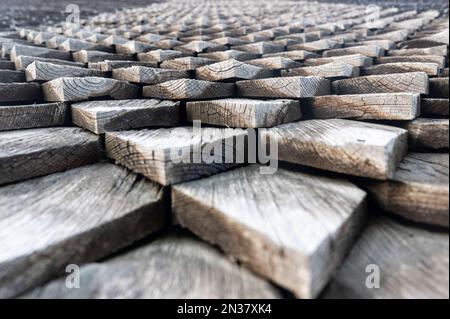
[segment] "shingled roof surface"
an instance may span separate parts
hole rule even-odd
[[[449,28],[448,3],[397,1],[395,6],[367,1],[325,2],[299,1],[171,1],[135,6],[146,1],[135,1],[116,11],[112,1],[104,10],[81,6],[81,21],[72,15],[62,22],[53,21],[59,12],[51,7],[38,24],[23,10],[14,16],[8,12],[0,20],[0,144],[0,298],[402,298],[449,298]],[[71,289],[66,275],[79,267],[79,289]]]

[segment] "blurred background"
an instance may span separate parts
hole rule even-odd
[[[156,2],[164,2],[164,0],[44,0],[0,0],[0,29],[4,29],[27,26],[36,26],[42,24],[53,24],[64,20],[65,16],[65,7],[69,4],[75,4],[79,5],[81,12],[81,17],[83,18],[105,12],[113,12],[119,9],[144,6]],[[355,3],[364,5],[371,4],[376,4],[385,7],[406,7],[420,11],[428,9],[442,9],[443,3],[447,4],[446,12],[448,9],[448,0],[391,0],[387,1],[365,0],[320,0],[317,2],[326,2]]]

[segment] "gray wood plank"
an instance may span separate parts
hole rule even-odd
[[[408,130],[409,140],[409,144],[412,149],[449,149],[449,119],[417,118],[403,126]]]
[[[118,163],[163,185],[169,185],[218,173],[238,165],[234,158],[228,156],[231,150],[235,154],[235,149],[241,146],[238,142],[233,142],[234,138],[239,138],[245,142],[246,131],[239,129],[205,128],[201,130],[195,130],[191,127],[180,128],[116,132],[107,132],[105,137],[106,149],[109,157],[113,159]],[[245,150],[239,149],[240,153]]]
[[[117,53],[121,54],[125,54],[129,55],[138,53],[145,52],[156,49],[155,45],[142,42],[133,40],[132,40],[125,43],[119,44],[115,46],[116,50]]]
[[[408,73],[386,74],[365,76],[334,81],[332,83],[333,92],[340,95],[345,94],[360,94],[383,93],[409,92],[413,93],[426,94],[429,92],[428,77],[426,73],[422,72],[410,72]]]
[[[42,94],[41,87],[39,83],[0,83],[0,103],[15,102],[38,101],[42,98]]]
[[[286,48],[290,51],[295,50],[303,50],[315,52],[316,51],[320,51],[333,49],[340,48],[341,44],[337,41],[336,41],[329,39],[323,39],[321,40],[315,41],[298,44],[290,45]]]
[[[37,57],[48,58],[71,61],[72,59],[70,52],[65,52],[57,50],[40,47],[33,46],[29,46],[16,44],[12,49],[10,55],[11,61],[15,61],[17,57],[22,55],[29,56],[33,56]]]
[[[204,123],[221,126],[247,128],[270,127],[285,123],[293,122],[301,118],[301,111],[299,102],[294,100],[264,100],[238,99],[223,99],[219,100],[197,101],[187,103],[186,107],[187,121],[199,120]]]
[[[449,77],[437,77],[439,78],[435,78],[429,79],[429,95],[430,97],[441,98],[449,98]]]
[[[143,53],[138,53],[137,57],[139,61],[152,62],[156,63],[160,63],[164,61],[169,60],[180,58],[184,56],[182,52],[174,50],[167,50],[157,49],[159,50],[154,50]]]
[[[67,120],[67,104],[58,102],[56,103],[37,104],[19,105],[0,105],[0,131],[12,130],[28,128],[48,127],[55,126],[63,126]]]
[[[216,61],[211,59],[196,57],[181,57],[183,58],[179,58],[167,60],[163,61],[160,65],[161,68],[165,68],[178,70],[185,71],[193,71],[198,68],[209,64],[215,63]]]
[[[72,38],[69,38],[62,43],[61,43],[58,49],[67,52],[74,52],[82,50],[97,51],[113,53],[115,49],[111,46],[107,46],[99,44]]]
[[[353,55],[341,56],[332,57],[316,58],[310,58],[304,61],[305,66],[314,66],[331,63],[336,62],[346,63],[352,65],[356,67],[362,67],[371,66],[373,63],[373,59],[359,54],[351,54]]]
[[[114,79],[132,82],[137,83],[152,84],[156,84],[179,79],[189,78],[189,74],[187,71],[183,71],[170,69],[157,68],[153,68],[141,66],[132,66],[130,67],[114,69],[112,72],[112,76]]]
[[[261,55],[280,52],[284,51],[284,46],[282,45],[278,45],[270,42],[266,42],[262,41],[263,42],[259,42],[242,45],[236,46],[233,47],[233,49],[252,53],[261,54]]]
[[[363,75],[375,75],[397,73],[422,72],[426,73],[430,76],[435,76],[439,75],[440,71],[439,65],[435,63],[417,62],[399,62],[395,63],[389,63],[376,65],[360,69]]]
[[[0,170],[2,173],[0,176],[0,184],[15,182],[30,178],[49,174],[92,163],[99,160],[101,148],[99,138],[78,128],[66,127],[68,128],[41,128],[25,130],[9,131],[0,133]]]
[[[84,67],[84,63],[54,59],[44,58],[31,56],[27,56],[21,55],[16,58],[14,62],[15,64],[15,68],[18,70],[24,70],[31,64],[36,61],[54,64],[60,65],[64,65],[76,67]]]
[[[436,63],[438,64],[440,68],[444,68],[446,64],[445,59],[445,57],[441,56],[424,56],[418,55],[420,56],[394,56],[380,57],[375,60],[375,64],[395,63],[402,62],[409,62],[430,63]]]
[[[413,93],[381,93],[377,94],[339,95],[322,96],[309,98],[302,101],[302,106],[306,117],[320,119],[343,118],[363,120],[412,120],[420,115],[420,95]]]
[[[240,61],[245,61],[253,59],[257,59],[260,55],[259,54],[251,53],[243,51],[236,50],[232,49],[234,50],[219,51],[207,53],[202,53],[198,54],[198,57],[211,59],[219,61],[224,61],[230,59],[234,59]]]
[[[9,70],[4,70],[0,69],[0,83],[15,83],[26,82],[25,78],[25,74],[23,71]]]
[[[0,194],[0,241],[3,248],[0,253],[0,297],[5,298],[15,296],[44,283],[52,278],[64,274],[67,264],[82,264],[97,260],[161,228],[165,219],[162,189],[155,184],[112,164],[100,163],[2,187]]]
[[[421,101],[421,112],[423,115],[438,116],[449,116],[449,99],[439,98],[423,98]]]
[[[385,210],[411,220],[418,222],[447,227],[449,226],[449,154],[425,153],[409,153],[399,165],[392,179],[388,181],[367,183],[367,188],[373,195],[379,205]]]
[[[73,52],[72,54],[74,62],[75,61],[81,63],[98,62],[108,60],[121,60],[119,61],[128,60],[133,60],[133,59],[132,55],[121,54],[104,52],[103,51],[99,51],[79,50],[81,51]]]
[[[111,71],[115,69],[135,66],[152,67],[157,67],[157,63],[153,62],[133,61],[122,61],[118,60],[114,61],[107,60],[103,61],[97,62],[100,69],[100,70],[105,71]]]
[[[195,77],[200,80],[215,81],[227,81],[244,80],[266,78],[273,76],[272,71],[270,70],[242,62],[234,59],[228,59],[228,60],[215,63],[200,67],[195,70]]]
[[[95,70],[81,67],[77,67],[65,65],[54,64],[46,62],[35,61],[26,67],[25,73],[27,81],[49,81],[63,77],[106,77],[107,73],[103,71]]]
[[[375,58],[377,57],[384,56],[384,49],[377,45],[364,45],[362,46],[354,46],[350,47],[333,49],[327,50],[323,52],[323,57],[329,57],[344,56],[354,54],[360,54],[364,56]]]
[[[263,58],[276,57],[282,57],[291,59],[295,61],[303,61],[307,59],[316,58],[320,57],[321,56],[315,53],[303,50],[294,50],[292,51],[284,51],[280,52],[263,54],[262,56]]]
[[[5,60],[0,60],[0,70],[15,70],[15,67],[14,62]]]
[[[282,70],[281,75],[284,76],[316,76],[325,78],[330,79],[337,79],[353,77],[359,77],[359,68],[346,63],[333,62],[317,66],[303,67],[292,69],[286,70]]]
[[[293,123],[285,124],[259,132],[261,139],[277,141],[278,149],[278,156],[279,160],[336,172],[384,180],[393,176],[396,167],[406,153],[407,149],[407,131],[396,127],[339,119],[329,119],[327,120],[310,120]]]
[[[285,98],[299,98],[330,94],[330,84],[329,80],[320,77],[308,76],[306,77],[298,76],[296,77],[287,77],[240,81],[236,82],[239,96],[246,97],[265,97],[270,98],[274,97]]]
[[[118,100],[90,101],[71,104],[73,123],[97,134],[102,134],[108,131],[117,131],[154,126],[176,126],[179,122],[179,102],[155,100],[151,99],[144,99],[140,100]]]
[[[131,99],[137,97],[138,87],[129,83],[112,79],[99,77],[92,77],[74,78],[62,77],[42,84],[45,101],[81,101],[96,97],[109,97],[113,99]]]
[[[338,266],[358,231],[365,212],[365,192],[343,179],[329,178],[281,169],[274,174],[261,174],[259,165],[253,165],[196,181],[175,185],[172,189],[172,209],[181,225],[188,228],[203,239],[219,246],[228,254],[236,258],[244,265],[256,273],[291,291],[299,298],[311,298],[317,296]],[[291,197],[292,192],[301,196]]]
[[[289,69],[298,68],[302,66],[302,64],[291,59],[282,57],[270,57],[268,58],[263,58],[246,61],[246,63],[250,64],[264,68],[275,70]]]
[[[407,49],[389,50],[387,53],[388,56],[409,56],[426,55],[447,56],[447,52],[448,48],[447,45],[443,45],[439,46],[434,46],[426,48],[415,48]]]
[[[23,296],[27,298],[49,299],[58,298],[120,299],[124,298],[141,299],[186,299],[211,298],[215,299],[226,298],[255,298],[259,299],[272,298],[280,298],[281,294],[273,286],[246,269],[238,265],[224,256],[215,248],[183,232],[179,231],[167,234],[145,246],[141,246],[127,253],[100,263],[91,263],[84,266],[80,269],[80,289],[66,289],[64,278],[56,280]]]
[[[160,84],[145,86],[143,89],[143,96],[147,97],[163,99],[173,99],[177,100],[184,99],[205,99],[227,97],[231,97],[234,95],[235,87],[235,83],[221,83],[189,79],[181,79],[164,82]]]
[[[448,232],[435,232],[409,225],[404,225],[382,216],[377,216],[371,220],[369,227],[365,230],[346,260],[324,294],[324,298],[336,298],[389,299],[397,299],[438,298],[449,299],[449,236]],[[371,273],[366,271],[368,265],[375,265],[379,267],[380,273],[380,287],[376,289],[369,289],[366,285],[367,278]]]

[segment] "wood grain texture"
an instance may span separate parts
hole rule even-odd
[[[138,53],[145,52],[156,49],[155,45],[142,42],[133,40],[127,42],[115,45],[116,52],[120,54],[125,54],[129,55]]]
[[[388,32],[382,33],[381,33],[367,37],[368,40],[382,40],[380,39],[387,40],[385,39],[390,40],[394,42],[399,42],[404,41],[408,38],[409,32],[407,29],[399,29],[401,30],[396,30]]]
[[[98,62],[99,67],[101,71],[111,71],[115,69],[122,68],[126,68],[134,66],[150,67],[152,68],[157,67],[157,63],[155,62],[133,61],[122,61],[116,60],[118,61],[111,60],[113,61],[111,61],[107,60]]]
[[[440,46],[436,46],[425,48],[400,49],[396,50],[389,50],[387,53],[388,56],[409,56],[426,55],[447,56],[447,49],[448,51],[447,45],[444,45]]]
[[[387,74],[379,75],[373,75],[347,79],[332,81],[332,89],[335,94],[360,94],[383,93],[409,92],[423,94],[428,94],[429,89],[427,73],[422,72],[412,72],[408,73]]]
[[[380,64],[360,69],[363,75],[376,75],[396,73],[423,72],[424,72],[429,76],[435,76],[439,75],[440,71],[439,65],[435,63],[417,62],[399,62],[395,63]]]
[[[174,50],[168,50],[156,49],[158,50],[154,50],[143,53],[139,53],[137,56],[139,61],[152,62],[156,63],[160,63],[167,60],[170,60],[183,57],[184,55],[182,52]]]
[[[327,120],[309,120],[286,124],[259,132],[261,139],[274,139],[278,145],[278,159],[283,161],[351,175],[367,177],[376,179],[385,180],[393,176],[395,169],[407,151],[407,131],[396,127],[339,119],[329,119]]]
[[[0,184],[15,182],[30,178],[49,174],[92,163],[99,160],[101,148],[99,138],[78,128],[43,128],[2,132],[0,134]]]
[[[12,61],[2,60],[0,58],[0,70],[15,70],[15,67],[13,62]]]
[[[181,79],[164,82],[164,83],[143,87],[143,96],[147,97],[163,99],[173,99],[177,100],[184,99],[204,99],[226,97],[231,97],[234,95],[235,87],[235,83],[221,83],[189,79]]]
[[[284,76],[316,76],[331,79],[339,79],[344,78],[355,77],[359,76],[359,68],[346,63],[333,62],[317,66],[304,67],[286,70],[282,70],[281,75]]]
[[[109,97],[113,99],[131,99],[137,97],[138,87],[129,83],[112,79],[99,77],[70,78],[66,77],[62,77],[42,84],[45,101],[81,101],[97,97]]]
[[[15,83],[26,82],[25,78],[25,74],[23,71],[9,70],[1,70],[0,68],[0,83]]]
[[[113,53],[115,49],[111,46],[107,46],[99,44],[81,40],[72,38],[69,38],[62,43],[61,43],[58,49],[67,52],[74,52],[82,50],[97,51]]]
[[[449,121],[450,120],[446,119],[418,118],[408,123],[404,127],[408,130],[409,140],[409,144],[412,149],[449,149]]]
[[[290,45],[286,48],[290,51],[295,50],[303,50],[315,52],[316,51],[320,51],[334,49],[338,48],[342,45],[337,41],[336,41],[329,39],[323,39],[321,40],[315,41],[298,44]]]
[[[25,73],[27,81],[49,81],[63,77],[105,77],[107,76],[106,72],[86,68],[63,65],[54,64],[46,62],[35,61],[26,67]]]
[[[291,291],[299,298],[313,298],[320,292],[338,266],[358,231],[365,212],[365,192],[343,179],[334,179],[280,169],[274,174],[261,174],[258,165],[252,165],[204,179],[176,185],[172,189],[172,209],[181,225],[188,228],[203,239],[219,246],[228,254],[236,258],[244,265],[256,273]],[[291,197],[292,192],[302,196]]]
[[[417,222],[449,227],[449,154],[427,153],[409,153],[399,165],[392,179],[382,182],[370,182],[366,185],[369,191],[374,197],[379,205],[385,210],[403,217]]]
[[[10,55],[11,61],[15,61],[17,57],[22,55],[39,57],[71,61],[72,59],[70,52],[65,52],[57,50],[40,47],[16,44],[12,49]]]
[[[202,53],[198,54],[198,57],[211,59],[219,61],[224,61],[230,59],[234,59],[240,61],[245,61],[253,59],[257,59],[260,55],[259,54],[251,53],[243,51],[236,50],[232,49],[234,50],[219,51],[207,53]]]
[[[141,100],[118,100],[90,101],[71,104],[73,123],[97,134],[102,134],[108,131],[117,131],[154,126],[176,126],[179,122],[179,102],[155,100],[151,99],[145,99]]]
[[[308,118],[326,119],[337,118],[343,118],[363,120],[412,120],[420,115],[420,95],[413,93],[381,93],[377,94],[341,95],[335,95],[315,97],[305,99],[302,103],[303,110]]]
[[[223,99],[219,100],[215,100],[188,102],[186,106],[187,121],[199,120],[203,123],[214,125],[229,127],[251,128],[264,127],[270,127],[285,123],[293,122],[301,118],[301,113],[299,101],[289,100],[264,100],[238,99]]]
[[[265,97],[269,98],[273,97],[286,98],[299,98],[330,94],[330,84],[329,80],[320,77],[308,76],[306,77],[298,76],[296,77],[287,77],[240,81],[236,82],[239,96],[246,97]]]
[[[118,163],[163,185],[169,185],[218,173],[236,166],[234,158],[227,157],[227,152],[234,151],[239,145],[232,141],[239,136],[243,140],[247,135],[246,131],[239,129],[205,128],[201,130],[195,130],[191,127],[180,128],[115,132],[107,132],[105,137],[106,149],[109,157],[113,159]]]
[[[24,70],[31,64],[36,61],[54,64],[60,65],[64,65],[76,67],[84,67],[84,63],[54,59],[43,58],[30,56],[18,56],[14,61],[16,70]]]
[[[374,58],[382,56],[384,56],[384,49],[377,45],[364,45],[362,46],[355,46],[344,48],[333,49],[327,50],[323,52],[323,57],[329,57],[344,56],[354,54],[360,54],[365,56]]]
[[[361,236],[324,294],[324,298],[334,298],[388,299],[449,298],[449,276],[448,272],[449,262],[449,232],[434,232],[414,226],[401,224],[386,217],[376,216],[371,221],[368,227]],[[380,289],[367,289],[366,284],[366,279],[369,274],[366,270],[367,265],[377,265],[380,270]]]
[[[153,68],[140,66],[131,66],[131,67],[115,69],[112,72],[112,76],[114,79],[132,82],[137,83],[152,84],[156,84],[179,79],[185,78],[189,78],[189,73],[186,71],[182,71],[170,69],[157,68]]]
[[[9,102],[19,102],[34,101],[38,101],[42,99],[42,94],[41,85],[37,83],[0,83],[0,103]]]
[[[227,81],[244,80],[266,78],[273,76],[272,71],[270,70],[242,62],[234,59],[231,59],[224,61],[207,65],[196,69],[195,74],[196,78],[200,80],[215,81]]]
[[[343,45],[346,47],[350,47],[366,45],[375,45],[380,47],[385,50],[392,50],[397,48],[397,46],[395,42],[391,40],[361,40],[363,41],[353,42],[348,42]]]
[[[282,57],[291,59],[295,61],[304,61],[305,59],[316,58],[320,57],[321,56],[315,53],[303,50],[294,50],[292,51],[285,51],[273,53],[263,54],[262,56],[263,58],[276,57]]]
[[[56,280],[27,294],[25,298],[51,299],[55,298],[124,299],[187,299],[210,298],[214,299],[229,298],[256,298],[260,299],[281,297],[279,291],[273,286],[227,258],[215,248],[182,231],[174,231],[146,245],[119,256],[100,263],[91,263],[82,267],[80,271],[80,289],[67,289],[63,279]]]
[[[13,297],[46,282],[52,278],[64,274],[67,264],[82,264],[100,259],[134,241],[161,228],[165,221],[162,190],[159,186],[115,165],[107,163],[100,163],[2,187],[0,194],[0,241],[3,248],[0,254],[0,298]]]
[[[186,71],[193,71],[198,68],[209,64],[215,63],[216,61],[211,59],[196,57],[182,57],[184,58],[179,58],[167,60],[163,61],[160,65],[161,68],[173,69],[177,70]]]
[[[446,64],[445,59],[445,57],[441,56],[432,56],[434,55],[426,56],[422,56],[418,55],[420,56],[394,56],[380,57],[375,60],[375,64],[395,63],[402,62],[409,62],[430,63],[437,63],[439,66],[439,68],[444,68]]]
[[[284,46],[282,45],[278,45],[273,43],[267,42],[261,41],[263,42],[259,42],[242,45],[236,46],[233,47],[233,49],[247,52],[254,53],[262,55],[267,54],[280,52],[284,51]]]
[[[81,51],[73,52],[72,54],[74,62],[75,61],[81,63],[98,62],[108,60],[133,60],[131,55],[112,53],[111,53],[100,51],[79,50]]]
[[[301,63],[288,58],[280,57],[271,57],[267,58],[263,58],[246,61],[246,63],[268,69],[273,70],[292,69],[301,67],[302,65]]]
[[[438,77],[440,78],[435,78],[429,79],[429,95],[430,97],[441,98],[449,98],[449,77]]]
[[[206,52],[221,51],[226,50],[226,47],[221,45],[217,43],[205,41],[191,41],[183,45],[176,47],[177,50],[188,53],[193,53],[198,54],[196,53]]]
[[[67,121],[68,108],[66,104],[57,102],[57,103],[36,104],[20,105],[0,105],[0,131],[12,130],[30,128],[58,126],[63,126]]]
[[[310,58],[304,61],[305,66],[316,66],[336,62],[344,63],[352,65],[356,67],[360,67],[371,66],[373,63],[373,59],[359,54],[351,54],[353,55],[339,56],[332,57],[316,58]]]
[[[449,99],[439,98],[422,98],[421,103],[421,114],[425,115],[436,116],[449,116]]]

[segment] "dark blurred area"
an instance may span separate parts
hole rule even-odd
[[[50,25],[64,20],[66,16],[65,9],[68,4],[75,4],[79,5],[81,17],[86,18],[90,16],[105,12],[113,12],[119,9],[145,6],[160,1],[156,0],[0,0],[0,29],[5,29],[24,26],[36,26],[41,24]]]

